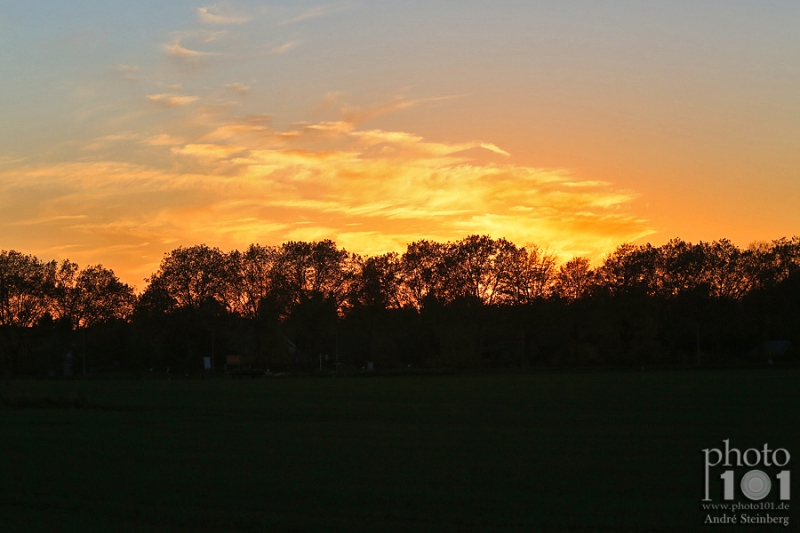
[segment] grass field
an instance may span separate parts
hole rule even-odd
[[[767,443],[800,454],[800,370],[765,370],[616,372],[420,377],[243,380],[11,381],[3,385],[6,398],[83,398],[53,406],[0,408],[0,531],[150,532],[257,532],[642,531],[702,531],[703,448],[720,446],[723,438],[742,449]],[[795,526],[800,517],[794,509],[789,514]]]

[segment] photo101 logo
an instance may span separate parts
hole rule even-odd
[[[702,449],[704,460],[704,495],[702,507],[706,514],[704,522],[708,524],[771,524],[788,526],[791,491],[791,473],[788,466],[792,457],[786,448],[773,449],[767,442],[760,448],[750,448],[743,450],[730,446],[730,439],[724,439],[721,447]]]

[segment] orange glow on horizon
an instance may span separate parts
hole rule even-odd
[[[166,158],[171,164],[162,166],[105,160],[21,165],[0,172],[3,191],[20,210],[4,217],[20,231],[9,247],[48,258],[67,258],[82,264],[104,263],[126,281],[142,287],[142,280],[156,270],[162,254],[180,245],[206,244],[227,250],[244,248],[251,243],[276,244],[290,240],[331,239],[349,251],[369,255],[392,251],[403,252],[408,243],[422,239],[445,241],[459,239],[469,234],[487,234],[523,245],[533,242],[568,259],[577,254],[597,259],[619,244],[651,233],[648,223],[630,212],[631,192],[613,190],[607,182],[582,181],[567,173],[480,159],[481,151],[493,156],[506,154],[500,147],[482,142],[448,144],[429,142],[411,133],[357,129],[352,123],[330,122],[307,125],[299,130],[284,133],[262,124],[255,128],[249,118],[212,118],[199,111],[193,118],[195,129],[192,138],[165,130],[154,135],[133,135],[93,140],[95,152],[98,143],[129,144],[128,150],[148,153],[154,162]]]

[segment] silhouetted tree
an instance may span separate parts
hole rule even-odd
[[[444,285],[447,276],[446,245],[426,240],[422,240],[409,244],[406,251],[401,257],[400,272],[402,281],[399,294],[399,299],[403,306],[421,309],[426,298],[445,299]]]
[[[505,282],[502,288],[505,298],[498,299],[498,303],[528,304],[532,302],[550,297],[553,292],[556,278],[556,268],[557,262],[556,255],[542,251],[538,246],[532,244],[520,249],[515,249],[509,242],[506,246],[508,252],[504,261],[508,261],[506,268],[507,275],[503,277]]]
[[[727,239],[721,239],[710,243],[700,243],[703,249],[704,256],[707,266],[704,270],[705,276],[704,280],[710,288],[711,295],[716,297],[738,299],[748,292],[754,285],[753,272],[747,268],[747,257],[742,251]]]
[[[612,293],[626,292],[634,290],[651,294],[655,292],[655,277],[657,250],[649,245],[638,247],[632,244],[623,244],[606,257],[602,265],[595,270],[595,277],[598,286]]]
[[[44,263],[34,256],[11,250],[0,252],[0,325],[23,327],[29,327],[35,324],[47,313],[51,312],[55,289],[55,278],[57,267],[56,261]]]
[[[226,255],[217,248],[210,248],[204,244],[190,247],[180,247],[165,255],[156,273],[148,279],[152,294],[163,291],[170,299],[158,298],[163,303],[172,303],[179,308],[191,308],[198,309],[206,300],[214,300],[226,308],[233,309],[236,303],[228,300],[230,293],[228,286],[230,279],[230,270]]]
[[[392,309],[401,307],[400,295],[401,273],[401,262],[398,253],[391,252],[383,255],[364,258],[360,257],[354,258],[357,271],[352,288],[350,297],[353,305],[363,306],[373,308]]]
[[[473,298],[486,304],[493,304],[502,300],[513,281],[515,262],[518,258],[519,252],[513,244],[504,239],[494,240],[488,236],[471,235],[445,248],[442,263],[444,270],[442,274],[443,284],[443,292],[446,301],[452,301],[458,298]]]
[[[112,270],[104,268],[101,264],[88,267],[80,272],[77,277],[75,287],[78,291],[77,320],[75,324],[79,327],[86,327],[116,319],[126,319],[132,314],[136,301],[136,297],[131,287],[119,280]]]
[[[588,292],[593,282],[593,272],[590,267],[590,261],[582,257],[575,257],[559,267],[555,282],[555,290],[556,294],[569,301],[573,301],[585,296]]]
[[[658,256],[656,260],[655,283],[655,293],[663,297],[673,297],[683,292],[695,290],[700,284],[704,283],[707,277],[706,270],[708,266],[705,260],[705,254],[701,245],[693,245],[679,239],[672,239],[658,249]]]
[[[235,251],[230,254],[229,261],[231,268],[230,278],[234,294],[230,297],[238,314],[247,318],[254,319],[258,317],[263,302],[269,299],[277,290],[276,285],[279,275],[278,268],[280,264],[280,248],[271,246],[262,246],[252,243],[244,253]]]
[[[282,311],[284,315],[288,314],[292,307],[305,300],[321,297],[334,301],[338,310],[344,305],[353,279],[354,269],[347,251],[336,247],[330,239],[317,242],[301,242],[293,241],[283,244],[276,259],[272,288],[277,302],[283,303],[288,307]]]

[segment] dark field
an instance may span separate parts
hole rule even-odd
[[[620,372],[373,378],[162,381],[13,381],[3,384],[4,407],[0,408],[0,531],[162,532],[553,531],[702,531],[703,448],[718,447],[726,437],[739,449],[769,445],[800,454],[800,370],[751,370]],[[788,514],[794,526],[800,517],[793,508]],[[759,526],[738,526],[735,530],[760,531]]]

